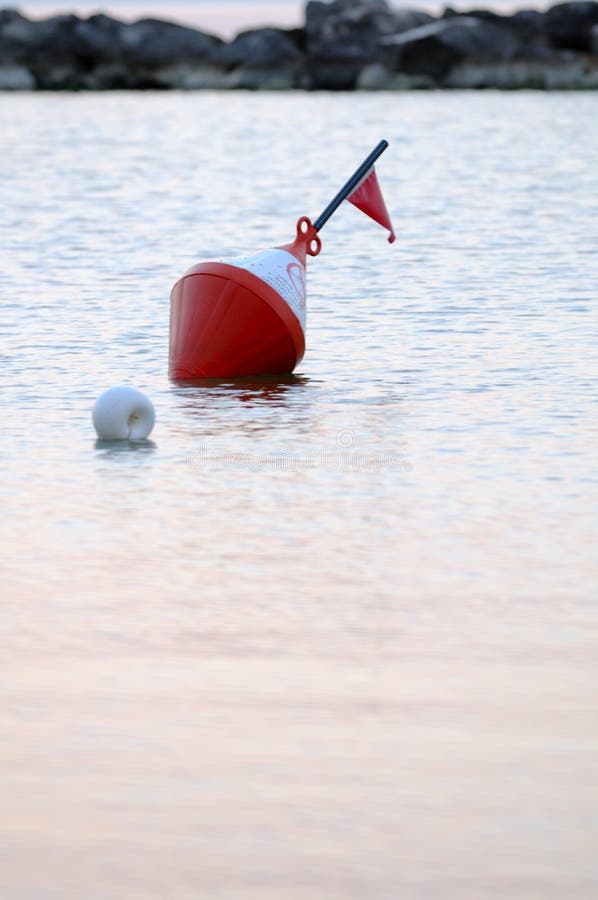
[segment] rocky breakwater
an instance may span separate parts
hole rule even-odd
[[[421,10],[392,7],[383,0],[311,0],[306,4],[304,25],[296,29],[261,28],[243,32],[230,42],[194,29],[155,19],[126,23],[100,13],[84,19],[72,14],[32,21],[13,9],[0,10],[0,90],[210,89],[253,89],[362,90],[425,88],[524,88],[563,89],[598,88],[598,1],[561,3],[545,11],[523,10],[507,16],[479,9],[461,13],[449,8],[436,18]]]

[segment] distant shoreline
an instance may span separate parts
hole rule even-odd
[[[227,41],[215,34],[160,19],[147,18],[131,22],[98,13],[85,18],[71,13],[33,20],[13,9],[0,9],[0,90],[200,90],[358,90],[493,89],[598,90],[598,2],[561,3],[544,11],[525,9],[508,15],[480,9],[462,13],[450,8],[435,16],[419,8],[390,7],[381,0],[356,0],[354,4],[312,2],[306,5],[303,23],[296,28],[254,27]]]

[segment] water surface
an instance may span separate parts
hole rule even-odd
[[[595,552],[595,303],[598,284],[598,95],[488,92],[368,95],[137,94],[4,96],[0,97],[1,303],[2,680],[0,763],[3,783],[0,882],[10,900],[135,898],[301,900],[484,898],[591,900],[598,890],[596,664],[598,637]],[[389,248],[383,231],[346,203],[322,231],[323,253],[308,266],[308,350],[294,377],[175,386],[167,378],[168,296],[173,281],[196,260],[239,255],[289,241],[299,215],[315,217],[381,136],[391,143],[377,168],[399,239]],[[134,448],[96,443],[89,410],[102,389],[132,383],[153,398],[158,417],[151,443]]]

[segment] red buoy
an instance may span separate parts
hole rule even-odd
[[[389,145],[383,140],[359,168],[313,225],[306,216],[297,221],[296,236],[292,243],[258,253],[221,262],[203,262],[189,269],[176,283],[171,294],[169,370],[173,380],[291,373],[302,358],[305,349],[306,305],[306,255],[317,256],[322,248],[318,232],[344,199],[348,199],[390,230],[392,240],[394,236],[372,163]]]
[[[170,376],[175,379],[290,373],[301,360],[305,349],[306,305],[306,253],[314,257],[320,252],[321,242],[310,220],[305,217],[298,220],[296,238],[292,243],[249,256],[222,262],[205,262],[192,267],[174,286],[171,296],[170,340]]]

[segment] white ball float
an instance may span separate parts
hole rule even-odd
[[[119,386],[108,389],[97,399],[92,412],[93,423],[98,436],[101,440],[129,440],[136,441],[146,439],[152,431],[155,421],[155,412],[152,402],[140,391],[134,388],[126,386]]]

